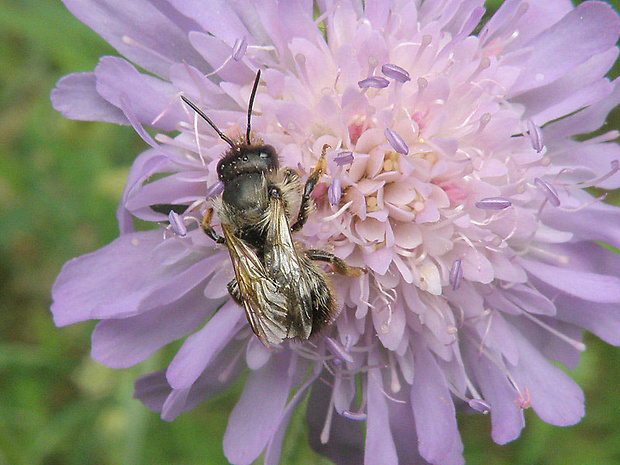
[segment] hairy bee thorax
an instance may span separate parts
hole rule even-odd
[[[302,188],[298,174],[294,170],[286,168],[273,171],[243,173],[226,183],[220,204],[217,208],[221,222],[229,227],[233,233],[240,234],[248,239],[253,243],[252,238],[255,232],[258,236],[263,236],[270,220],[270,205],[273,197],[278,197],[283,200],[287,221],[299,211]]]

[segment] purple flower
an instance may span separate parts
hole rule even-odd
[[[245,388],[231,415],[224,439],[224,452],[232,464],[249,464],[264,451],[266,464],[278,464],[283,437],[293,410],[309,394],[307,417],[311,446],[338,464],[463,463],[462,446],[455,418],[455,407],[490,413],[493,439],[501,445],[518,437],[524,425],[523,409],[531,407],[546,423],[571,426],[584,415],[582,391],[552,360],[574,368],[583,349],[582,327],[612,344],[620,344],[620,258],[593,241],[620,247],[620,209],[593,197],[584,187],[619,188],[617,131],[586,140],[572,138],[601,128],[610,110],[620,103],[620,85],[603,77],[617,57],[618,15],[604,2],[588,1],[574,8],[564,0],[509,0],[473,35],[484,13],[483,2],[403,2],[350,0],[309,2],[206,1],[130,2],[64,0],[70,10],[128,58],[103,57],[94,72],[65,76],[52,93],[53,106],[70,118],[131,124],[150,146],[133,164],[118,212],[121,236],[109,246],[66,263],[54,286],[52,311],[57,325],[99,318],[93,337],[92,357],[113,368],[135,365],[172,340],[186,338],[168,368],[136,381],[136,397],[168,420],[226,389],[242,371],[249,371]],[[282,165],[309,173],[326,143],[331,146],[326,172],[314,192],[317,208],[295,239],[305,247],[332,251],[351,265],[367,267],[369,273],[357,278],[330,276],[342,313],[328,330],[307,342],[288,340],[269,350],[252,334],[242,308],[229,298],[226,285],[234,275],[226,248],[215,244],[199,227],[207,209],[220,200],[216,164],[228,145],[178,97],[182,94],[198,105],[229,138],[244,137],[249,93],[258,68],[264,71],[254,106],[253,132],[278,150]],[[134,233],[131,217],[164,225],[160,229]],[[162,132],[153,138],[143,128],[144,124]],[[344,152],[352,154],[344,164],[333,158]],[[159,208],[184,205],[183,211]]]

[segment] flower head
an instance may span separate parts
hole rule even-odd
[[[94,72],[65,76],[51,95],[55,107],[68,117],[131,124],[150,146],[133,164],[118,212],[121,236],[105,248],[67,263],[54,286],[52,311],[59,326],[87,319],[100,319],[93,335],[93,358],[118,369],[140,362],[168,342],[188,336],[168,368],[137,380],[136,396],[168,420],[227,388],[245,368],[250,372],[242,395],[230,417],[223,448],[231,464],[249,464],[265,450],[265,463],[277,463],[283,436],[292,411],[309,393],[308,422],[312,447],[339,463],[464,463],[454,406],[490,413],[493,440],[501,444],[517,438],[524,425],[523,409],[531,407],[545,421],[557,425],[575,424],[584,413],[582,390],[549,359],[574,367],[582,350],[581,327],[614,344],[620,344],[620,258],[592,241],[602,241],[619,248],[620,210],[585,192],[584,187],[619,188],[617,131],[580,141],[571,137],[596,131],[620,100],[620,87],[604,77],[618,55],[619,18],[607,4],[590,0],[574,8],[565,1],[506,1],[485,25],[483,2],[406,1],[232,2],[171,2],[164,7],[146,0],[95,7],[89,3],[65,0],[68,8],[148,74],[121,58],[103,57]],[[223,192],[215,167],[228,146],[208,124],[181,102],[180,94],[196,104],[228,138],[245,136],[248,101],[257,69],[264,71],[254,105],[253,136],[276,148],[282,166],[297,169],[304,180],[328,143],[327,170],[312,193],[317,207],[295,239],[303,248],[325,250],[369,272],[357,277],[329,276],[341,311],[333,326],[308,341],[288,340],[269,350],[250,331],[243,309],[227,293],[234,271],[226,248],[216,244],[199,228],[205,214]],[[166,225],[162,231],[133,232],[131,217]],[[139,19],[129,21],[128,8],[139,10]],[[163,131],[153,139],[142,125]]]

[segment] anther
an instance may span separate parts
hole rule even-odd
[[[371,88],[384,88],[389,85],[389,81],[381,76],[372,76],[358,82],[358,86],[362,89]]]
[[[354,361],[353,357],[351,356],[346,347],[344,347],[331,337],[324,337],[329,350],[339,360],[344,362],[351,363]]]
[[[531,405],[531,396],[528,387],[526,386],[523,390],[523,392],[519,391],[518,392],[517,399],[516,397],[515,402],[519,408],[523,410],[528,409]]]
[[[235,61],[240,61],[246,53],[248,44],[244,36],[240,39],[236,40],[232,50],[232,59]]]
[[[539,153],[543,150],[544,146],[543,134],[540,128],[531,120],[527,120],[527,128],[529,136],[532,146],[537,153]]]
[[[454,261],[450,270],[449,281],[452,286],[452,290],[455,291],[459,289],[461,285],[463,274],[462,268],[461,259],[458,259]]]
[[[354,160],[354,156],[352,152],[350,151],[343,151],[338,154],[333,160],[338,166],[341,166],[352,163]]]
[[[482,115],[481,116],[479,121],[480,121],[478,132],[482,132],[487,125],[488,125],[491,120],[491,114],[487,112]]]
[[[168,217],[171,229],[178,235],[182,237],[186,236],[187,232],[187,228],[182,218],[175,212],[172,209],[169,213]]]
[[[392,64],[384,64],[381,69],[381,70],[384,75],[397,81],[403,83],[411,80],[409,73],[404,69],[396,65]]]
[[[534,183],[535,187],[543,194],[552,206],[557,207],[560,205],[560,200],[556,191],[552,185],[543,180],[539,178],[535,178]]]
[[[341,182],[340,177],[335,177],[332,182],[328,188],[328,197],[329,201],[332,206],[338,205],[340,201],[342,193]]]
[[[205,197],[207,199],[209,199],[218,195],[223,192],[224,188],[224,184],[220,181],[218,181],[212,185],[208,187],[207,186]]]
[[[388,141],[395,151],[403,155],[407,155],[409,150],[408,146],[405,142],[400,135],[388,128],[385,128],[384,134]]]
[[[471,399],[468,403],[471,408],[475,410],[484,414],[488,414],[491,410],[491,408],[489,404],[485,401],[481,399]]]
[[[367,419],[367,414],[363,412],[352,412],[347,410],[343,410],[340,415],[348,419],[356,421],[363,421]]]
[[[480,209],[487,210],[502,210],[508,208],[513,205],[510,200],[500,197],[491,197],[487,198],[479,200],[481,201],[476,202],[475,206]]]

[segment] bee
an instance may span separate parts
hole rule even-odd
[[[253,332],[266,347],[276,346],[286,339],[305,340],[317,334],[332,322],[339,313],[334,293],[323,270],[316,265],[316,261],[329,263],[335,272],[348,277],[360,276],[366,270],[347,265],[343,260],[326,251],[313,249],[304,250],[292,238],[293,233],[302,229],[314,206],[310,195],[326,168],[325,155],[329,146],[324,146],[321,156],[302,188],[300,177],[293,169],[280,167],[278,155],[274,147],[251,139],[251,118],[253,105],[260,79],[260,69],[256,76],[249,101],[245,139],[234,143],[194,104],[182,95],[183,101],[205,120],[230,147],[217,164],[218,179],[225,185],[221,197],[214,202],[221,224],[223,237],[216,233],[211,224],[214,208],[208,209],[201,224],[203,231],[217,243],[225,245],[229,252],[235,276],[227,285],[228,292],[236,302],[243,307]]]

